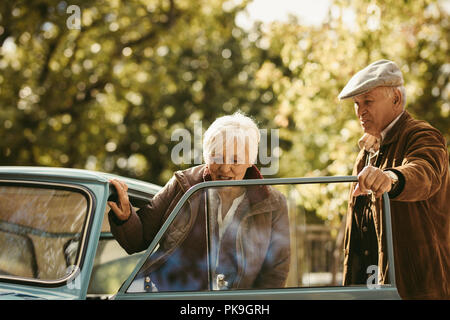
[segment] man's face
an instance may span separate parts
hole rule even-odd
[[[378,137],[381,136],[381,132],[392,122],[399,113],[399,103],[394,104],[394,96],[390,96],[383,90],[391,90],[390,88],[382,87],[377,87],[366,93],[353,97],[356,115],[357,115],[364,132]]]

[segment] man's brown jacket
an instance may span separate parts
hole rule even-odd
[[[405,111],[398,121],[387,134],[380,147],[381,169],[394,171],[399,176],[399,185],[389,194],[392,222],[396,282],[400,296],[405,299],[450,299],[450,191],[449,158],[446,142],[441,133],[424,121],[415,120]],[[381,213],[381,199],[377,199],[373,208],[378,244],[378,263],[380,283],[389,283],[387,251],[383,217]],[[352,227],[353,209],[356,197],[351,198],[351,192],[355,187],[355,183],[351,188],[344,243],[344,285],[351,285],[353,264],[355,260],[354,239]],[[362,149],[357,158],[353,172],[355,176],[362,170],[365,164],[364,152]]]

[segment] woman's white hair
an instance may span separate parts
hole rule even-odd
[[[258,147],[260,140],[260,132],[255,122],[249,117],[238,111],[232,115],[224,116],[216,119],[205,132],[203,140],[203,157],[206,164],[214,163],[221,163],[223,154],[223,147],[226,146],[227,156],[224,163],[232,163],[229,157],[231,152],[237,145],[237,157],[238,163],[248,163],[253,164],[257,161]],[[248,151],[248,159],[245,158]]]

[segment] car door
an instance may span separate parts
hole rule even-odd
[[[121,285],[128,277],[145,252],[141,252],[130,255],[121,247],[112,234],[108,216],[111,208],[107,205],[104,212],[100,235],[86,297],[88,299],[107,299],[117,292]],[[149,202],[159,189],[150,190],[140,190],[138,186],[129,183],[128,195],[130,203],[136,210]],[[117,191],[110,185],[108,201],[117,201]]]
[[[389,282],[379,283],[378,265],[371,265],[367,270],[367,282],[356,285],[342,286],[344,228],[351,184],[358,180],[353,176],[336,177],[292,178],[232,181],[216,181],[200,183],[189,189],[171,213],[128,279],[124,282],[115,298],[120,299],[339,299],[399,299],[395,283],[395,275],[392,245],[392,232],[388,197],[385,193],[381,199],[383,226],[388,252]],[[238,189],[240,197],[235,198],[229,210],[224,208],[226,202],[222,201],[226,193]]]

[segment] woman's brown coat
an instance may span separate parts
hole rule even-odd
[[[234,288],[258,288],[269,287],[276,288],[283,287],[288,273],[290,258],[289,230],[286,200],[281,193],[270,187],[262,186],[252,186],[247,189],[247,195],[235,214],[235,218],[239,219],[235,228],[230,228],[230,235],[224,234],[223,242],[228,244],[230,248],[226,248],[230,256],[227,267],[229,274],[226,280],[230,280],[228,286]],[[202,191],[194,195],[189,201],[189,206],[185,206],[172,223],[160,243],[160,253],[153,255],[141,269],[140,274],[149,275],[156,281],[160,290],[204,290],[208,288],[207,265],[206,223],[204,217],[205,199],[206,193]],[[129,253],[145,250],[182,196],[192,186],[203,181],[212,180],[205,164],[182,171],[177,171],[173,177],[157,195],[147,205],[136,212],[132,210],[131,217],[124,223],[120,223],[111,212],[109,218],[113,235],[125,250]],[[262,178],[257,168],[253,166],[247,170],[245,179]]]

